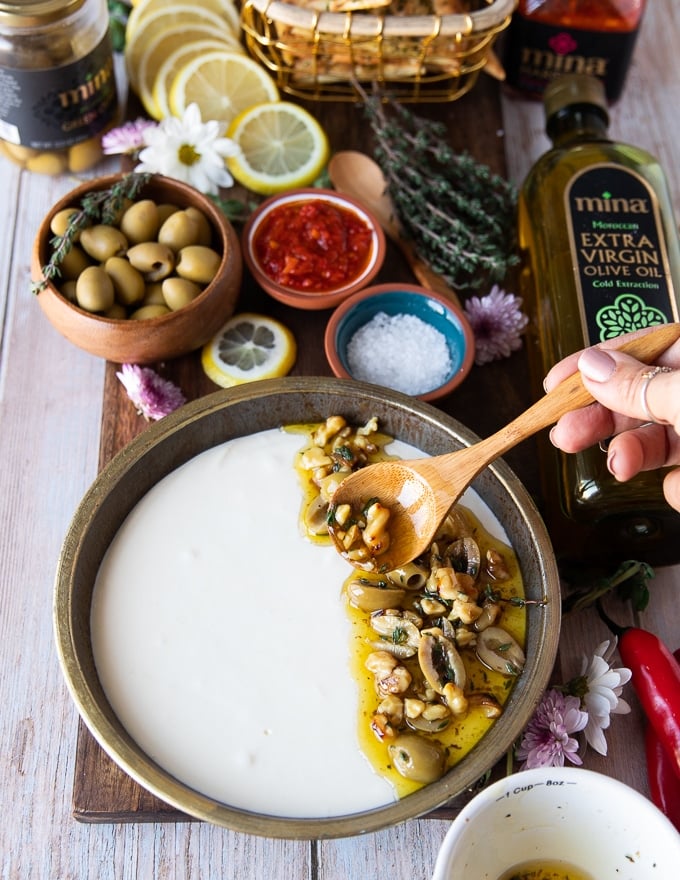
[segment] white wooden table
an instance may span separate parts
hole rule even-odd
[[[61,542],[74,509],[96,473],[105,364],[70,345],[49,326],[30,292],[29,265],[32,243],[39,221],[53,203],[76,183],[72,178],[52,179],[19,172],[12,164],[0,159],[2,206],[0,213],[0,608],[0,743],[2,818],[0,825],[1,880],[112,880],[116,878],[180,878],[188,880],[227,878],[285,880],[360,880],[385,876],[393,880],[423,880],[430,877],[436,853],[450,822],[426,818],[364,837],[324,842],[288,842],[256,838],[200,823],[170,824],[82,825],[73,820],[70,809],[75,755],[76,712],[65,690],[52,638],[52,583]],[[677,61],[680,15],[678,0],[650,1],[624,96],[612,112],[611,133],[650,150],[662,160],[670,181],[676,212],[680,218],[680,68]],[[636,707],[631,715],[614,719],[609,735],[609,758],[588,755],[587,766],[611,774],[646,793],[646,778],[641,746],[642,719]],[[546,147],[541,106],[504,100],[506,154],[511,177],[519,183],[532,162]],[[673,650],[680,645],[680,568],[658,570],[650,606],[640,622],[663,637]],[[590,652],[607,633],[593,620],[585,627],[581,618],[575,623],[566,622],[561,646],[563,659],[577,669],[582,651]]]

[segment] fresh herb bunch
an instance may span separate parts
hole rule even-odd
[[[75,243],[78,233],[83,229],[96,223],[112,225],[120,213],[127,200],[134,200],[139,193],[152,177],[150,173],[131,173],[124,176],[110,187],[88,194],[82,198],[80,208],[70,217],[66,230],[63,235],[53,237],[50,241],[52,250],[48,263],[42,267],[43,279],[32,286],[33,293],[38,293],[45,288],[48,282],[61,276],[60,264]]]
[[[566,575],[566,580],[576,581],[579,585],[567,596],[563,599],[562,608],[563,612],[578,611],[596,604],[605,595],[613,591],[623,601],[629,601],[634,611],[642,611],[647,607],[650,597],[647,581],[655,577],[653,568],[647,563],[635,560],[629,560],[621,563],[614,573],[609,575],[598,572],[586,573],[574,572]]]
[[[503,280],[509,267],[519,262],[516,250],[516,219],[517,191],[514,186],[466,153],[457,153],[447,144],[445,125],[418,117],[396,102],[384,101],[380,96],[363,93],[364,103],[375,138],[375,157],[387,180],[389,192],[405,234],[412,241],[419,256],[455,289],[463,292],[475,290]]]

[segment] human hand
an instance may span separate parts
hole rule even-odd
[[[555,446],[567,453],[577,452],[611,437],[607,450],[607,467],[617,480],[626,481],[640,472],[680,464],[680,342],[673,344],[658,360],[655,369],[616,349],[624,339],[643,334],[650,331],[639,332],[608,341],[569,356],[554,366],[543,383],[547,391],[578,370],[585,386],[597,401],[593,404],[563,416],[551,431],[550,438]],[[675,468],[666,475],[663,486],[666,499],[671,506],[680,511],[680,468]]]

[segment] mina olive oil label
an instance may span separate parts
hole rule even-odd
[[[632,170],[604,163],[589,167],[573,177],[565,191],[565,204],[575,280],[580,293],[580,310],[586,344],[594,344],[631,331],[679,320],[657,198],[645,180]]]
[[[94,136],[113,122],[117,111],[117,92],[111,52],[110,38],[108,32],[92,52],[74,62],[42,69],[4,69],[0,71],[0,137],[9,142],[39,149],[61,149]]]

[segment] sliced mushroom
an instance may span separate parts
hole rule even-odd
[[[438,693],[443,694],[447,684],[454,683],[462,690],[465,686],[467,677],[464,664],[453,642],[442,633],[441,629],[436,627],[421,632],[418,653],[419,664],[424,676],[430,687]]]
[[[505,630],[496,626],[489,626],[477,635],[476,652],[481,662],[491,669],[506,675],[519,675],[523,670],[525,663],[525,656],[523,650],[514,638]]]
[[[367,612],[374,612],[389,608],[399,607],[405,596],[405,591],[401,589],[381,586],[377,584],[372,584],[368,581],[363,579],[351,580],[347,587],[350,604],[355,607]]]
[[[424,784],[429,784],[439,779],[444,773],[446,766],[446,754],[444,748],[439,742],[414,733],[404,733],[397,736],[393,743],[388,746],[388,750],[395,769],[405,778]]]
[[[466,536],[457,539],[451,544],[447,550],[447,554],[455,571],[466,573],[475,580],[479,574],[481,563],[481,553],[477,542],[472,536]]]

